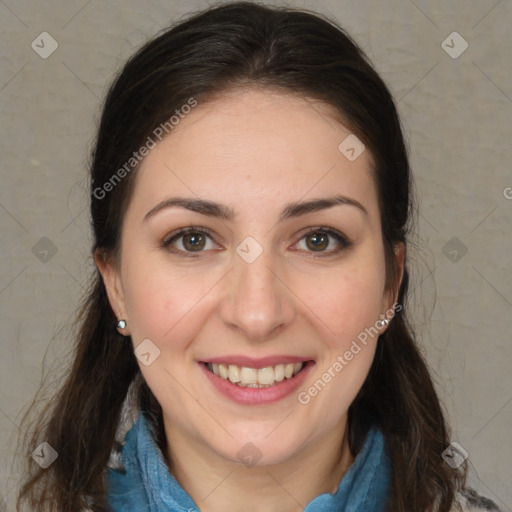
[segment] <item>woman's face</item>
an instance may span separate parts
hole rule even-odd
[[[376,189],[371,173],[371,155],[351,138],[339,146],[352,132],[334,120],[331,110],[324,104],[270,91],[238,90],[207,104],[199,103],[143,161],[123,224],[120,263],[113,267],[99,261],[115,314],[126,319],[143,376],[162,407],[167,435],[192,441],[210,455],[220,455],[237,463],[247,456],[262,465],[286,461],[308,447],[343,432],[348,408],[365,380],[373,359],[378,335],[386,328],[380,320],[393,305],[393,297],[385,289],[385,264]],[[178,233],[187,227],[189,234]]]

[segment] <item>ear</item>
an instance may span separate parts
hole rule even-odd
[[[107,293],[111,307],[118,320],[123,319],[127,320],[126,307],[124,293],[122,286],[120,272],[118,266],[111,256],[104,251],[96,250],[94,254],[94,259],[97,267],[102,277]]]
[[[392,285],[385,291],[383,299],[383,306],[384,310],[381,314],[386,316],[386,311],[393,310],[393,306],[397,303],[400,288],[403,278],[405,266],[406,252],[406,245],[402,242],[396,242],[393,249],[395,261],[393,266],[397,276],[392,279]]]

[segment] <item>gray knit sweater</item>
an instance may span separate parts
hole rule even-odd
[[[458,496],[458,500],[461,506],[461,510],[464,512],[501,512],[497,505],[493,501],[478,494],[472,489],[468,488],[463,494]],[[457,507],[452,508],[452,512],[460,511]]]

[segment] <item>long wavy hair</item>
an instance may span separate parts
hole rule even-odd
[[[122,222],[133,188],[137,165],[107,191],[105,185],[158,127],[193,97],[199,104],[225,92],[241,87],[260,87],[322,101],[334,108],[341,120],[370,150],[375,162],[374,177],[377,186],[386,263],[387,286],[398,285],[398,270],[393,249],[397,241],[407,244],[412,210],[410,166],[400,122],[391,94],[361,49],[337,23],[311,12],[238,1],[218,6],[193,15],[155,37],[130,58],[113,82],[106,97],[91,160],[91,214],[94,239],[93,249],[115,258],[118,254]],[[105,473],[127,391],[132,383],[136,384],[138,405],[163,437],[162,409],[142,377],[131,345],[115,331],[116,317],[111,309],[99,271],[95,272],[78,321],[78,333],[71,360],[58,390],[30,424],[30,408],[23,417],[22,429],[32,433],[19,452],[27,455],[27,477],[18,494],[17,511],[25,501],[32,511],[75,512],[87,507],[96,512],[109,511],[106,495]],[[464,488],[466,473],[464,465],[456,471],[443,461],[441,454],[450,443],[450,433],[427,366],[416,343],[407,316],[408,273],[407,264],[398,292],[398,302],[402,307],[378,341],[375,357],[366,381],[350,407],[348,417],[349,440],[352,453],[357,454],[370,424],[377,423],[385,437],[392,461],[392,480],[388,510],[395,512],[447,512],[453,507],[455,492]],[[41,469],[29,456],[42,440],[48,442],[58,453],[58,458],[46,469]]]

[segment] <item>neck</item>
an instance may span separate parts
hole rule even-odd
[[[203,512],[224,512],[229,507],[230,512],[245,512],[248,508],[256,512],[294,512],[304,509],[311,500],[323,493],[335,493],[342,478],[354,460],[349,447],[345,416],[341,422],[324,437],[302,449],[290,459],[274,465],[249,467],[228,460],[174,428],[165,427],[167,442],[166,458],[170,470],[176,479]]]

